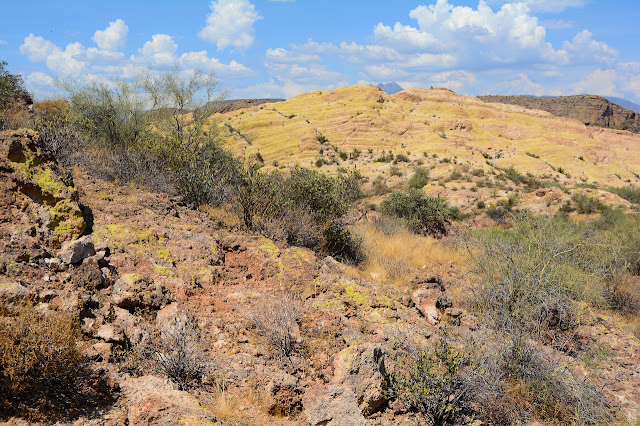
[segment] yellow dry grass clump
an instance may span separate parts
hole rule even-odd
[[[417,235],[406,229],[400,228],[393,230],[386,230],[375,224],[365,224],[357,227],[354,231],[362,239],[365,252],[366,260],[360,269],[365,278],[380,283],[390,282],[399,286],[404,285],[415,275],[416,271],[425,269],[431,271],[439,269],[444,265],[460,262],[461,256],[454,249],[443,242],[432,237]]]

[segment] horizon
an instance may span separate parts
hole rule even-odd
[[[197,68],[216,73],[223,89],[230,91],[230,98],[288,98],[313,90],[329,90],[356,84],[398,83],[402,87],[445,87],[463,95],[509,95],[562,96],[588,94],[622,98],[640,104],[640,54],[634,46],[640,31],[633,19],[640,14],[640,5],[630,0],[616,1],[616,7],[601,1],[578,0],[396,1],[391,5],[383,1],[324,2],[235,0],[194,1],[187,4],[146,0],[131,2],[120,0],[103,3],[72,1],[50,2],[35,0],[27,4],[4,4],[5,16],[29,16],[26,26],[23,19],[7,20],[0,31],[0,59],[8,61],[8,71],[24,76],[25,86],[39,100],[61,96],[53,81],[56,76],[80,80],[130,78],[142,69],[167,70],[177,65],[186,71]]]

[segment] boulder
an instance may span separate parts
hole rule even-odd
[[[366,426],[366,421],[358,405],[356,396],[349,386],[341,385],[330,385],[326,388],[323,387],[308,389],[303,399],[304,415],[311,426]]]
[[[167,425],[190,424],[210,424],[215,421],[215,417],[200,406],[197,398],[185,391],[176,390],[164,379],[153,376],[144,376],[135,378],[126,378],[119,384],[126,398],[128,424],[133,425]]]
[[[279,371],[266,386],[266,392],[265,405],[270,415],[284,415],[288,416],[293,415],[301,411],[302,407],[302,396],[304,392],[303,388],[299,384],[299,380],[295,377]]]
[[[116,306],[129,310],[138,308],[143,309],[152,309],[156,310],[161,308],[171,301],[169,295],[169,290],[160,284],[153,281],[150,277],[137,274],[125,274],[113,284],[112,294],[113,300]]]
[[[63,243],[61,250],[57,253],[57,257],[67,264],[80,264],[84,259],[96,254],[94,246],[90,236],[83,236],[81,238]]]
[[[125,343],[125,338],[123,330],[119,325],[109,324],[104,324],[97,329],[96,336],[101,339],[108,343],[112,343],[121,344]]]
[[[386,401],[385,392],[387,381],[385,366],[385,353],[381,345],[366,343],[346,348],[334,356],[334,376],[331,382],[337,385],[348,385],[356,395],[358,405],[362,413],[366,415],[372,412]]]
[[[419,288],[412,293],[411,299],[413,303],[418,310],[431,325],[437,325],[440,320],[440,311],[437,306],[439,298],[442,296],[442,292],[437,288]]]
[[[27,288],[19,283],[14,281],[6,283],[0,283],[0,307],[6,308],[13,307],[29,297],[30,294]]]

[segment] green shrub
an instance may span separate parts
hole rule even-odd
[[[423,233],[434,235],[443,235],[447,233],[447,226],[451,220],[457,218],[459,214],[458,210],[451,207],[445,199],[426,195],[419,190],[413,189],[409,189],[406,193],[394,192],[385,200],[381,203],[381,211],[385,214],[406,220],[408,224],[414,232]]]
[[[572,195],[572,199],[575,204],[577,212],[581,214],[591,214],[601,210],[603,206],[601,202],[595,198],[588,195],[584,193],[576,193]]]
[[[640,186],[632,185],[622,187],[605,187],[604,190],[618,195],[628,201],[635,204],[640,204]]]
[[[428,183],[429,175],[429,170],[423,167],[419,167],[415,169],[415,170],[413,175],[409,178],[408,183],[408,188],[420,189],[424,187]]]
[[[413,409],[420,413],[429,424],[439,425],[460,424],[464,410],[468,408],[472,395],[472,389],[465,381],[462,375],[462,369],[468,361],[467,356],[451,347],[447,339],[441,338],[432,350],[406,351],[398,357],[398,368],[391,376],[390,385],[390,396],[398,398],[404,401]]]

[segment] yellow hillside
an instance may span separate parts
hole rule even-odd
[[[520,173],[553,180],[565,185],[589,184],[621,186],[640,183],[640,134],[586,126],[575,120],[556,117],[544,112],[506,104],[486,103],[475,97],[462,96],[446,89],[411,89],[390,96],[377,87],[358,85],[330,91],[318,91],[302,94],[284,102],[266,104],[218,115],[215,120],[221,129],[224,144],[248,161],[254,161],[258,152],[266,167],[299,165],[331,172],[339,167],[356,168],[367,177],[381,176],[388,185],[393,187],[406,179],[417,166],[428,167],[433,180],[427,191],[443,192],[454,199],[462,196],[451,191],[470,189],[470,185],[455,177],[442,181],[454,170],[471,171],[481,168],[486,173],[514,166]],[[375,160],[389,153],[404,155],[408,161],[392,163]],[[481,197],[472,195],[470,202]]]

